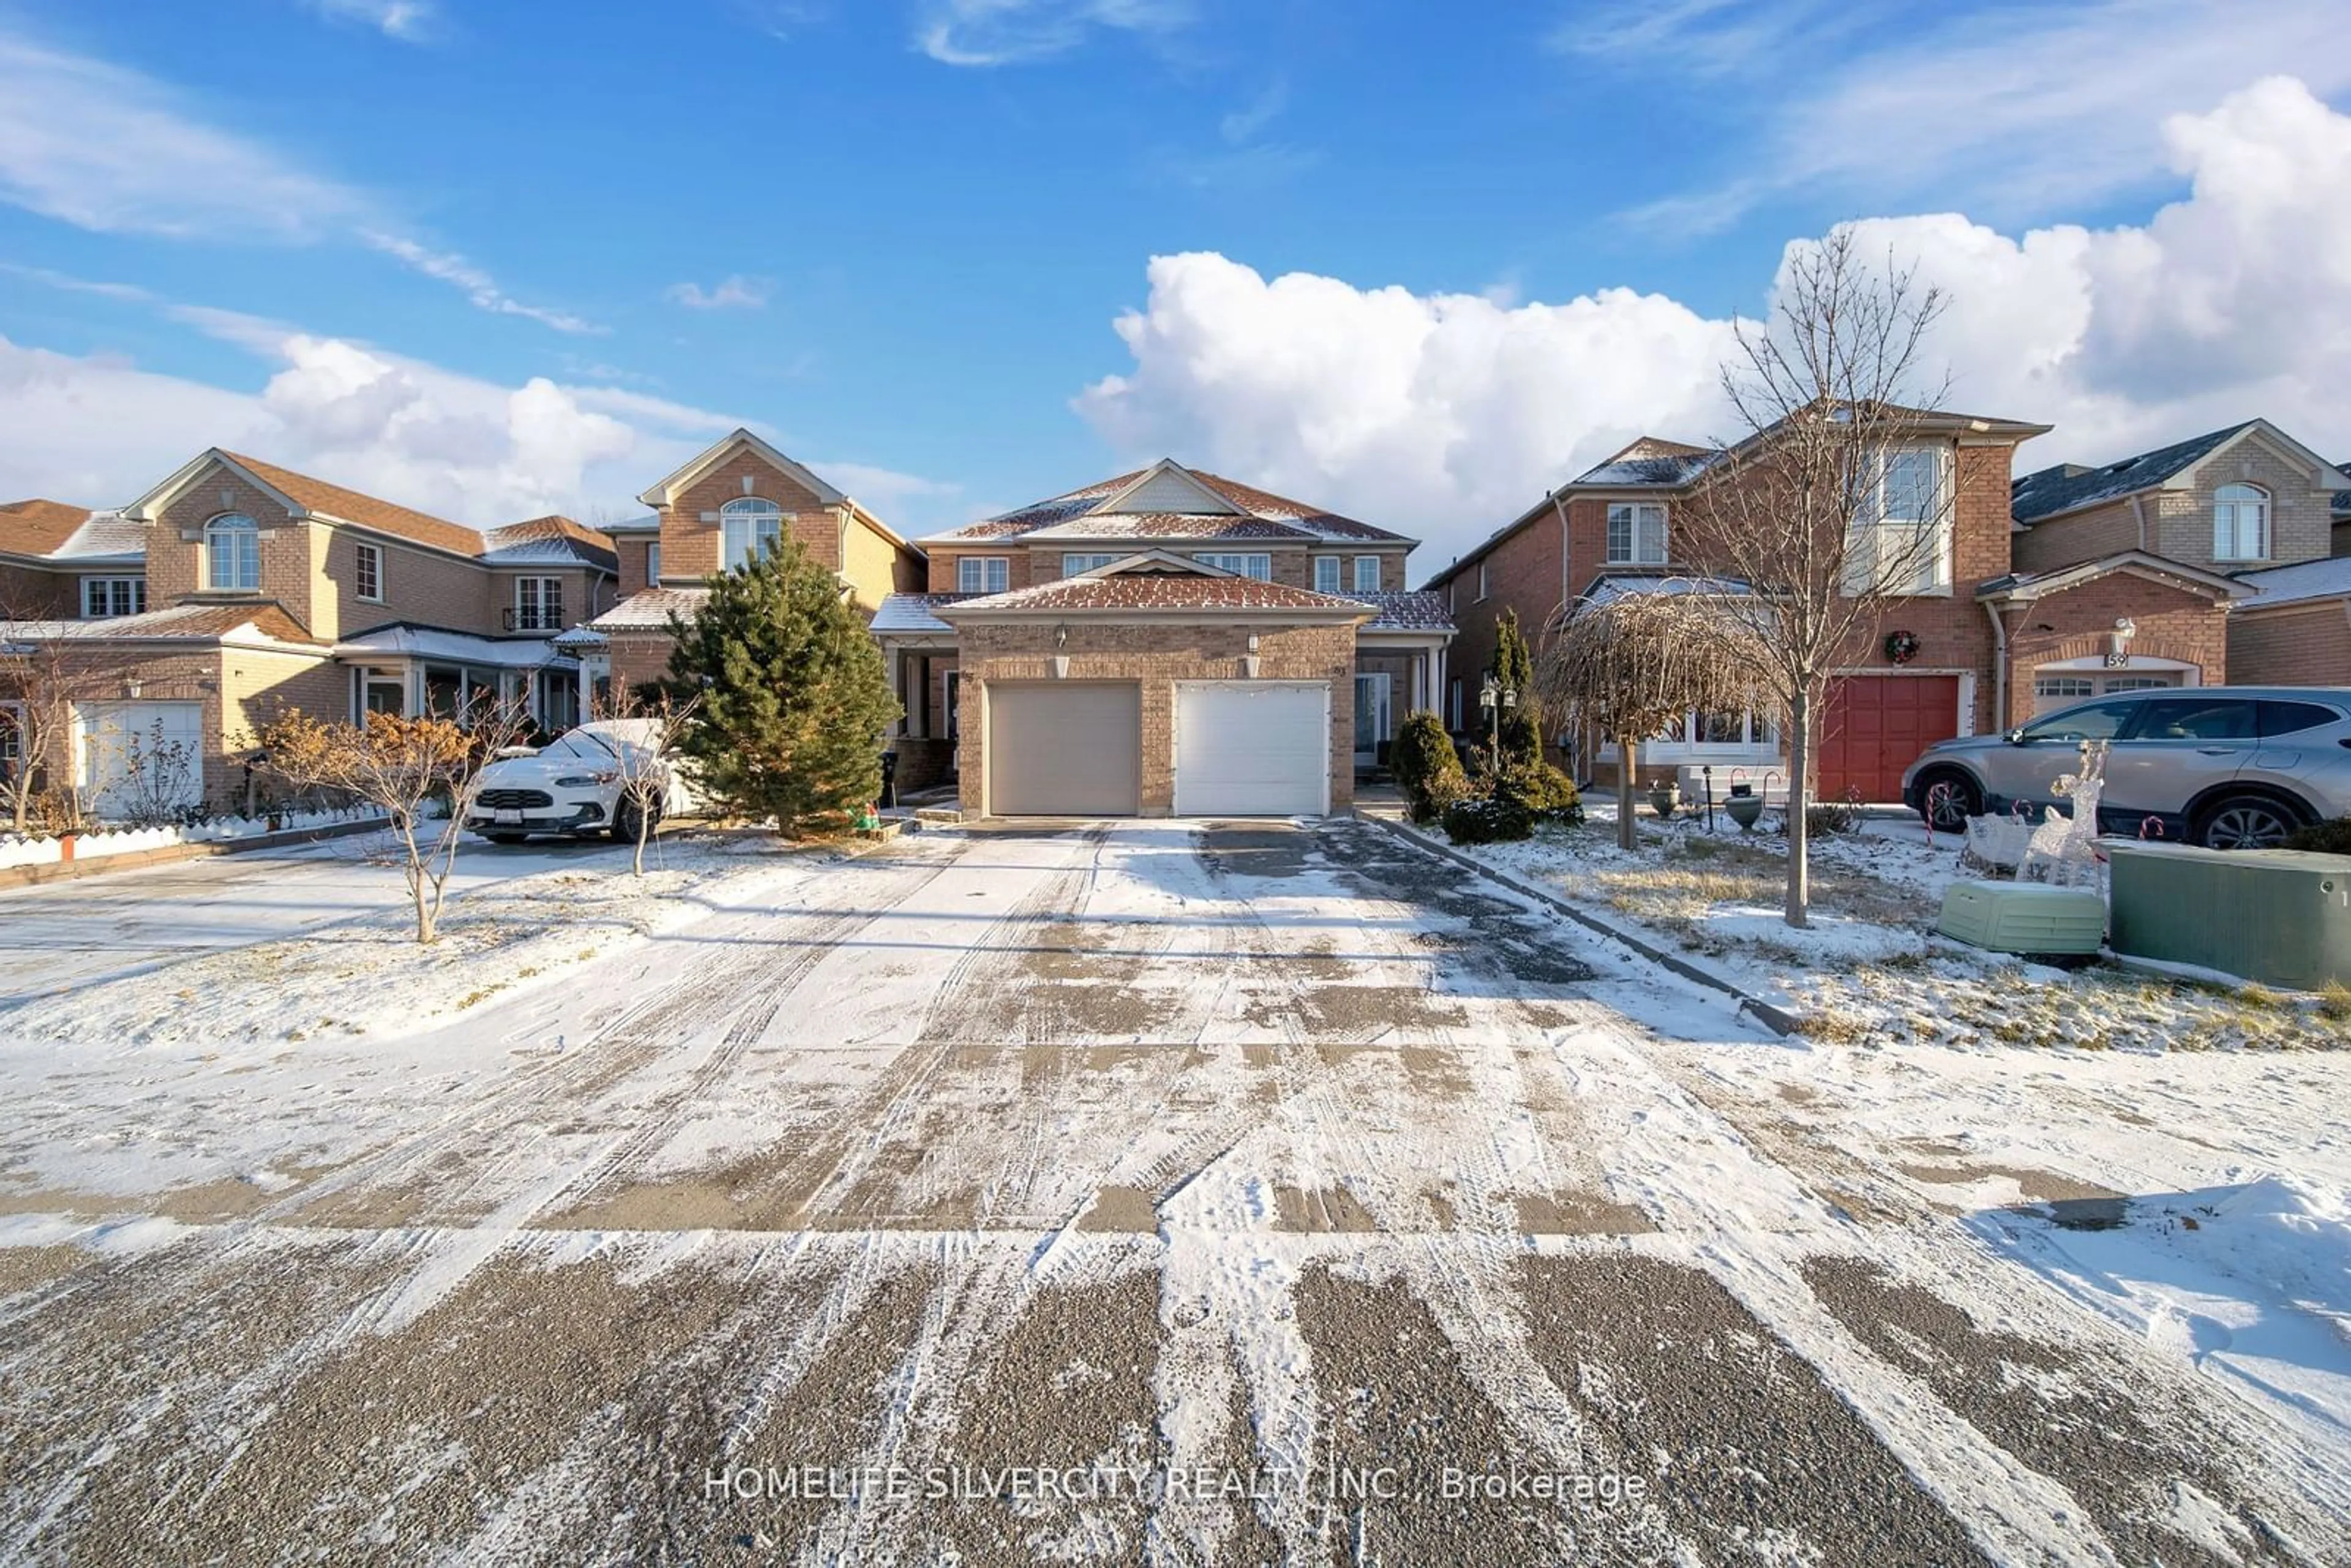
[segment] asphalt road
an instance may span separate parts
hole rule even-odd
[[[112,1214],[139,1245],[0,1246],[0,1560],[66,1563],[1830,1563],[2351,1562],[2340,1454],[2304,1456],[2247,1406],[2154,1358],[1978,1246],[1909,1184],[1807,1144],[1645,1048],[1655,1031],[1740,1028],[1608,950],[1361,823],[1316,828],[1162,824],[923,836],[840,868],[812,898],[712,915],[465,1025],[496,1071],[390,1134],[254,1190],[152,1195]],[[275,1114],[307,1064],[296,1053],[253,1074],[249,1114]],[[180,1227],[159,1245],[138,1218],[168,1211]]]

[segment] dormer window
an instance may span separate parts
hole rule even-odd
[[[963,557],[957,563],[957,591],[967,594],[997,594],[1008,591],[1009,585],[1009,557]]]
[[[1605,563],[1611,565],[1664,565],[1667,559],[1666,507],[1660,503],[1613,503],[1607,508]]]
[[[2268,493],[2250,484],[2232,484],[2220,486],[2215,493],[2214,534],[2214,558],[2220,561],[2253,561],[2270,559],[2270,508]]]
[[[726,502],[721,509],[723,541],[722,569],[730,571],[746,567],[778,548],[783,522],[779,504],[760,497],[745,497]]]
[[[204,544],[207,563],[207,584],[213,591],[252,592],[260,590],[260,570],[257,524],[248,516],[231,513],[212,519],[204,528]]]

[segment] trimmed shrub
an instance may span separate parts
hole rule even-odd
[[[1469,794],[1468,779],[1452,741],[1436,713],[1419,709],[1407,716],[1391,749],[1391,767],[1406,799],[1408,813],[1414,821],[1425,823],[1440,819],[1448,808]]]
[[[1546,762],[1509,761],[1495,780],[1493,798],[1520,807],[1540,821],[1578,823],[1584,820],[1578,789],[1571,779],[1561,769]]]
[[[2283,847],[2293,850],[2351,857],[2351,815],[2318,823],[2297,830],[2284,840]]]
[[[1444,811],[1443,826],[1448,839],[1456,844],[1471,844],[1527,839],[1532,835],[1534,815],[1517,802],[1500,798],[1458,800]]]

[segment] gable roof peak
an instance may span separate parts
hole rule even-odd
[[[1094,514],[1140,513],[1176,516],[1242,516],[1245,509],[1191,469],[1168,457],[1163,457],[1126,486],[1112,493],[1090,509]]]
[[[676,493],[738,449],[748,448],[816,496],[823,506],[841,506],[850,499],[843,492],[748,428],[738,427],[637,497],[641,504],[659,508],[673,505]]]

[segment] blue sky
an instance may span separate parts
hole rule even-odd
[[[2220,350],[2282,298],[2319,311],[2318,346],[2347,329],[2339,258],[2268,256],[2253,278],[2230,247],[2298,221],[2316,251],[2351,192],[2333,8],[2131,0],[2066,6],[1939,8],[1805,0],[1461,7],[1356,0],[713,0],[526,5],[507,0],[0,0],[0,489],[116,504],[214,440],[479,523],[548,506],[605,515],[736,420],[749,422],[914,532],[1068,487],[1162,452],[1428,536],[1422,571],[1630,432],[1715,435],[1708,389],[1729,313],[1763,310],[1782,246],[1851,218],[1890,219],[1885,236],[1969,305],[1948,334],[1959,402],[2062,424],[2028,460],[2054,461],[2246,415],[2324,422],[2332,371]],[[2284,350],[2312,349],[2308,315],[2273,329]],[[2351,431],[2302,428],[2330,450]]]

